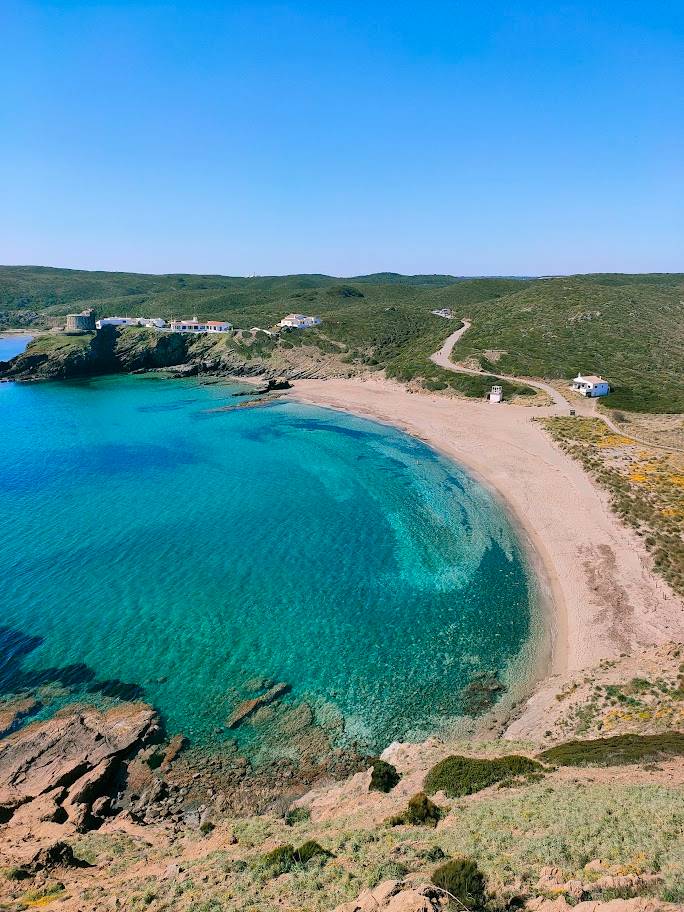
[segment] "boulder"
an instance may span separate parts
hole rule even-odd
[[[59,867],[92,867],[89,863],[76,857],[71,846],[64,842],[59,841],[47,847],[40,849],[33,857],[30,863],[24,867],[32,873],[36,873],[40,871],[49,870]]]
[[[381,910],[385,912],[437,912],[447,908],[447,898],[444,893],[433,885],[425,884],[415,886],[403,881],[385,881],[374,888],[365,890],[355,900],[339,905],[333,912],[377,912]]]

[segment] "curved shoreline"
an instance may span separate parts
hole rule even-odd
[[[403,385],[383,379],[373,378],[361,380],[299,380],[287,395],[298,401],[345,411],[398,427],[460,464],[502,502],[519,531],[542,589],[542,606],[551,643],[551,659],[539,675],[544,679],[570,672],[645,646],[684,638],[684,613],[681,602],[650,570],[650,560],[638,537],[622,524],[610,508],[606,494],[595,485],[578,464],[556,446],[533,418],[554,415],[555,408],[497,405],[412,392]]]

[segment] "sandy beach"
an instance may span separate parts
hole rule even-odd
[[[648,645],[684,639],[684,604],[649,569],[649,557],[636,535],[611,512],[606,495],[596,487],[580,466],[555,445],[535,418],[559,413],[558,405],[546,408],[493,404],[412,392],[398,383],[379,378],[359,380],[300,380],[290,395],[300,401],[350,412],[396,425],[454,459],[498,495],[523,530],[534,553],[541,585],[552,608],[548,621],[552,645],[551,674],[555,677]],[[527,706],[533,714],[535,701],[544,703],[543,684]]]

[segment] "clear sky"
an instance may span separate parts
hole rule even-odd
[[[555,3],[551,0],[469,0],[445,2],[298,0],[282,3],[187,0],[175,3],[131,0],[0,0],[0,262],[156,272],[258,273],[321,272],[346,275],[383,270],[461,274],[539,274],[602,271],[684,271],[684,3],[653,0]]]

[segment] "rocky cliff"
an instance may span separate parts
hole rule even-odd
[[[13,380],[54,379],[72,379],[116,373],[140,372],[158,369],[173,368],[178,376],[204,374],[271,379],[282,376],[289,379],[349,376],[358,369],[341,361],[341,352],[323,340],[318,340],[319,344],[305,343],[296,335],[294,344],[286,339],[248,333],[237,335],[199,336],[134,328],[108,326],[98,332],[79,335],[50,334],[37,337],[23,353],[9,362],[0,362],[0,379]]]
[[[68,379],[172,366],[185,363],[187,356],[187,337],[174,333],[160,333],[150,330],[123,331],[115,327],[106,327],[96,333],[75,336],[57,335],[39,336],[30,344],[25,352],[9,362],[0,363],[0,377],[7,379]]]

